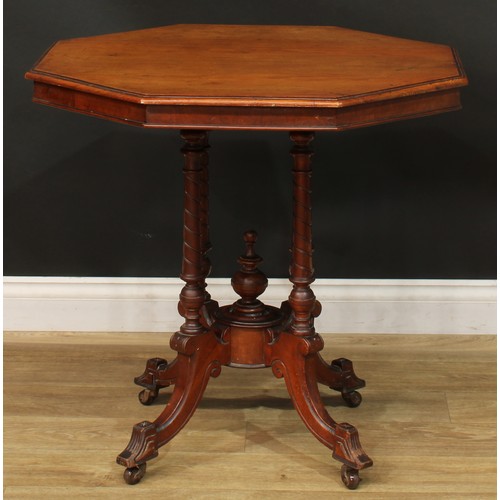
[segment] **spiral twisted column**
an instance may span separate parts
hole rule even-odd
[[[207,131],[182,131],[180,136],[184,139],[185,144],[181,151],[184,157],[184,165],[183,169],[184,179],[183,251],[182,268],[180,276],[186,283],[180,294],[179,310],[186,320],[179,330],[185,334],[196,334],[204,332],[204,328],[200,321],[200,311],[205,301],[205,279],[208,272],[205,254],[207,250],[207,222],[203,223],[207,202],[206,182],[207,152],[208,142]]]
[[[314,137],[314,132],[290,132],[290,138],[294,144],[291,150],[291,154],[293,158],[293,226],[290,273],[290,280],[294,285],[288,300],[293,312],[293,319],[291,327],[291,332],[296,335],[303,336],[309,336],[315,333],[313,322],[313,312],[317,301],[310,285],[314,280],[312,236],[311,189],[311,177],[312,173],[311,160],[313,154],[310,144]]]
[[[201,159],[201,163],[202,167],[201,172],[200,214],[200,227],[201,245],[203,256],[203,272],[206,278],[210,272],[211,264],[207,254],[212,249],[209,233],[209,171],[208,167],[209,161],[209,156],[208,151],[209,147],[208,140],[208,134],[205,134],[204,149]]]

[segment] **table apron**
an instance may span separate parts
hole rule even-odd
[[[44,83],[35,82],[33,100],[38,103],[132,125],[153,128],[217,130],[291,130],[311,131],[326,130],[339,131],[457,110],[461,109],[459,89],[449,89],[426,94],[412,95],[395,99],[336,108],[312,107],[207,106],[203,105],[161,105],[145,104],[122,101],[104,96]]]

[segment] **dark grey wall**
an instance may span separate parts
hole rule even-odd
[[[176,132],[147,131],[31,104],[31,82],[23,80],[23,74],[53,42],[62,39],[180,23],[291,24],[334,25],[451,45],[458,49],[471,83],[463,93],[463,111],[454,113],[337,134],[319,133],[315,141],[314,209],[315,261],[317,277],[368,278],[494,278],[496,274],[496,190],[496,101],[496,2],[492,0],[292,0],[171,1],[161,0],[5,0],[4,5],[4,243],[4,274],[9,275],[112,276],[176,276],[179,272],[181,249],[181,174],[180,140]],[[270,276],[286,276],[291,223],[289,140],[286,133],[220,132],[211,134],[211,215],[213,276],[231,276],[241,247],[241,232],[253,227],[260,232],[259,251],[265,258],[263,268]],[[232,189],[248,178],[251,171],[254,179],[244,198]]]

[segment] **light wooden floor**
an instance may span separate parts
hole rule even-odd
[[[170,356],[167,334],[54,334],[6,333],[4,347],[4,498],[9,499],[207,499],[368,499],[496,499],[496,339],[492,336],[325,335],[324,357],[328,360],[341,356],[353,359],[357,374],[368,381],[362,405],[355,409],[346,408],[338,395],[322,387],[325,402],[334,420],[350,422],[358,428],[363,446],[375,463],[373,468],[361,472],[363,480],[356,491],[346,490],[339,479],[340,464],[331,459],[331,452],[312,437],[297,416],[287,396],[283,380],[275,379],[269,370],[247,370],[224,368],[220,377],[211,381],[200,407],[183,431],[160,451],[159,457],[149,462],[146,477],[135,487],[124,484],[122,477],[123,468],[115,464],[115,457],[127,445],[133,423],[157,418],[170,389],[156,406],[144,407],[136,400],[138,389],[131,380],[142,372],[147,357]]]

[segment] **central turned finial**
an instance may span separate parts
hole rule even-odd
[[[261,261],[260,257],[257,256],[256,255],[254,251],[254,246],[257,240],[257,235],[256,231],[252,230],[247,230],[244,234],[243,238],[245,242],[246,246],[246,253],[244,257],[244,258],[248,258],[253,259],[256,257],[258,257]]]
[[[238,341],[234,341],[235,336],[241,334],[246,328],[251,330],[271,327],[283,321],[281,310],[271,306],[267,306],[257,298],[266,290],[268,282],[266,275],[257,267],[262,261],[261,257],[255,253],[254,247],[257,240],[257,233],[252,230],[244,232],[245,252],[237,259],[241,267],[233,276],[231,282],[233,289],[241,298],[231,305],[220,308],[216,314],[217,319],[220,323],[232,326],[233,350]],[[258,335],[258,344],[262,344],[261,331]],[[247,349],[249,345],[245,345],[243,349]],[[245,338],[250,334],[246,331]],[[249,364],[260,364],[253,362]]]
[[[231,281],[233,289],[242,298],[238,301],[240,305],[255,305],[259,303],[257,297],[263,293],[267,287],[268,282],[267,278],[257,267],[262,260],[260,256],[255,253],[254,246],[257,240],[257,232],[250,230],[244,233],[244,238],[246,249],[245,254],[240,256],[238,261],[241,266],[241,270],[235,273]]]

